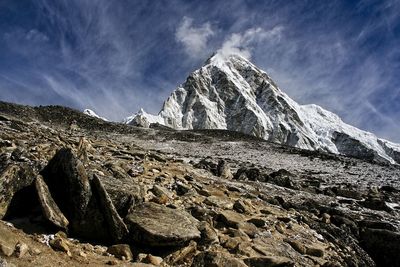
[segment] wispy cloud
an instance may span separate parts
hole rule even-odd
[[[177,29],[175,35],[177,41],[182,44],[188,56],[196,59],[203,58],[206,53],[206,49],[207,43],[209,39],[215,33],[212,29],[211,24],[207,22],[197,27],[193,24],[193,19],[185,16],[183,18],[181,23]]]
[[[249,58],[257,65],[268,72],[281,88],[297,101],[303,104],[314,103],[337,113],[347,122],[361,128],[374,132],[379,136],[400,142],[400,98],[399,61],[400,55],[398,30],[400,22],[399,12],[400,4],[397,0],[333,1],[283,3],[276,1],[250,1],[232,0],[229,5],[221,1],[206,1],[200,5],[187,1],[139,1],[75,0],[63,1],[37,0],[32,2],[5,0],[0,12],[0,28],[0,99],[32,104],[62,104],[81,109],[90,108],[100,115],[117,121],[143,107],[150,112],[158,112],[163,101],[190,72],[199,67],[209,55],[219,49],[224,53],[238,53]]]
[[[231,35],[228,39],[224,41],[221,48],[217,51],[224,56],[228,56],[232,54],[238,54],[248,59],[252,58],[251,57],[251,50],[256,46],[260,45],[261,42],[268,41],[272,43],[280,39],[281,33],[284,27],[280,26],[276,26],[270,30],[265,30],[261,28],[251,28],[242,33],[235,33]]]

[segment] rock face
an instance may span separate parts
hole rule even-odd
[[[200,237],[200,232],[197,227],[197,220],[185,211],[176,210],[154,203],[149,202],[136,206],[132,212],[127,216],[125,220],[130,232],[130,236],[134,241],[153,246],[173,246],[180,245],[190,240],[195,239]]]
[[[311,150],[319,150],[367,159],[394,163],[399,162],[400,145],[378,138],[374,135],[351,126],[345,123],[336,115],[316,105],[300,105],[279,89],[272,79],[263,71],[244,58],[237,55],[225,56],[218,53],[206,61],[204,66],[190,74],[186,81],[174,91],[164,104],[158,116],[153,116],[146,113],[146,117],[176,129],[225,129],[245,133],[274,142],[300,148]],[[141,113],[137,115],[138,120],[142,120],[144,115]],[[132,116],[131,121],[135,121]]]

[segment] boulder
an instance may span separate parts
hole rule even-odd
[[[200,237],[200,232],[197,227],[198,221],[185,211],[168,208],[162,205],[150,202],[146,203],[143,203],[135,207],[127,216],[125,220],[129,230],[129,235],[132,241],[151,246],[175,246],[180,245],[189,241]]]
[[[243,168],[238,169],[236,173],[233,178],[237,180],[243,180],[258,181],[265,182],[266,180],[265,174],[261,173],[260,169],[256,168],[251,168],[241,167]]]
[[[44,181],[41,175],[37,175],[35,182],[35,186],[38,196],[39,201],[43,214],[45,218],[56,226],[65,229],[67,229],[69,222],[53,199],[49,191],[48,187]]]
[[[105,228],[108,232],[109,238],[112,242],[116,242],[122,240],[126,236],[128,232],[127,227],[118,213],[115,208],[111,199],[108,195],[98,176],[94,175],[93,174],[93,178],[90,182],[92,190],[93,195],[96,199],[98,204],[98,208],[100,212],[104,217],[105,224]]]
[[[54,156],[42,172],[45,181],[50,191],[53,198],[58,205],[60,209],[70,222],[70,226],[73,231],[79,229],[80,225],[85,218],[86,212],[91,196],[90,184],[88,176],[81,161],[76,158],[70,149],[62,148]]]
[[[195,257],[193,261],[192,267],[201,267],[205,266],[220,267],[230,266],[231,267],[247,267],[247,265],[243,263],[244,262],[240,260],[233,257],[230,254],[226,253],[218,252],[204,251],[206,252],[202,252]]]

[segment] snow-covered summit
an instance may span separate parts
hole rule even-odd
[[[85,114],[89,116],[104,120],[104,121],[108,121],[107,119],[96,114],[93,110],[90,109],[86,109],[82,112]]]
[[[146,112],[145,112],[143,108],[141,108],[138,112],[124,119],[124,123],[132,125],[137,126],[148,128],[151,124],[158,123],[164,125],[164,120],[162,117],[155,115],[150,114]]]
[[[400,146],[378,138],[372,133],[366,132],[345,123],[336,115],[316,105],[300,105],[280,90],[271,78],[248,60],[238,55],[226,55],[218,53],[208,59],[204,66],[190,74],[186,81],[175,90],[165,102],[158,116],[151,115],[144,112],[139,115],[176,129],[227,129],[253,135],[274,142],[310,150],[318,150],[387,162],[400,163]]]

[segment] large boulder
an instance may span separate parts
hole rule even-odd
[[[70,149],[62,148],[54,156],[42,172],[45,181],[54,199],[71,224],[71,228],[75,229],[79,228],[79,224],[84,221],[88,205],[91,198],[91,193],[89,179],[82,162],[75,157]]]
[[[143,203],[137,206],[129,213],[125,219],[125,221],[129,229],[129,234],[132,240],[149,246],[177,246],[185,243],[190,240],[195,239],[200,237],[200,232],[197,227],[198,221],[185,211],[168,208],[162,205],[150,202],[146,203]]]
[[[45,168],[42,173],[51,195],[63,214],[65,215],[69,222],[68,228],[72,235],[91,240],[101,241],[108,243],[114,243],[119,241],[125,237],[127,233],[127,228],[114,206],[110,197],[99,179],[95,174],[90,181],[82,163],[75,157],[70,149],[63,148],[56,153]]]

